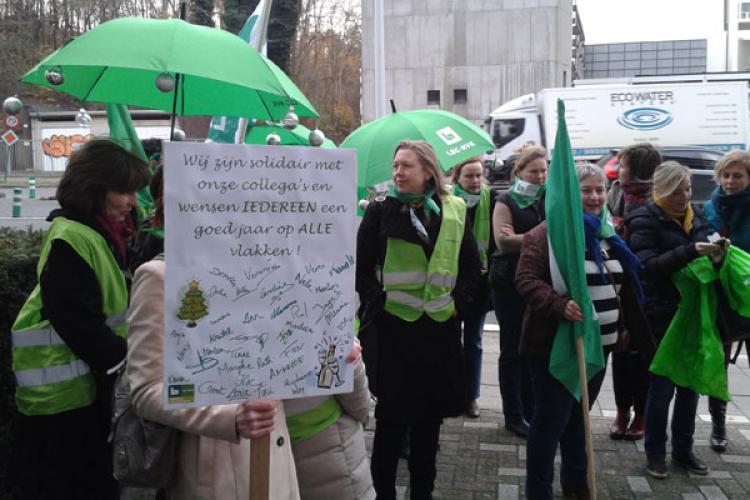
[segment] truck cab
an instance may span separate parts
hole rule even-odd
[[[507,102],[493,111],[487,119],[487,129],[495,145],[495,160],[505,160],[514,153],[516,149],[530,141],[538,144],[542,144],[542,134],[535,94],[527,94]]]

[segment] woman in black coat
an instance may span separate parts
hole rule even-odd
[[[644,308],[657,342],[660,342],[677,311],[680,295],[672,279],[673,275],[699,256],[708,255],[720,260],[723,251],[720,246],[706,242],[709,231],[708,224],[700,209],[690,203],[691,192],[690,173],[688,168],[671,161],[660,164],[654,175],[653,201],[633,212],[626,220],[629,231],[629,245],[645,265],[642,280],[646,298]],[[659,479],[669,476],[665,461],[669,407],[672,397],[676,394],[672,423],[672,460],[694,474],[704,475],[708,473],[707,465],[693,452],[693,438],[698,395],[689,388],[677,386],[669,379],[652,373],[647,397],[645,446],[648,462],[647,473]]]
[[[377,330],[378,356],[375,374],[377,386],[376,424],[371,467],[377,498],[396,499],[395,482],[399,453],[407,428],[410,433],[410,490],[412,499],[431,498],[436,472],[435,461],[440,428],[443,418],[461,415],[466,406],[459,320],[455,311],[464,310],[475,297],[474,288],[480,273],[479,253],[469,225],[465,221],[466,206],[462,200],[448,193],[432,147],[423,141],[403,141],[396,149],[393,166],[394,185],[388,197],[378,199],[369,205],[359,228],[357,246],[356,288],[363,305],[360,318],[363,325],[373,322]],[[432,292],[438,289],[445,290],[452,286],[448,293],[437,296]]]

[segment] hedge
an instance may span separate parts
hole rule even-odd
[[[39,256],[39,250],[43,232],[39,230],[19,230],[0,226],[0,499],[10,498],[10,493],[7,489],[7,474],[8,456],[10,449],[10,428],[15,412],[14,394],[15,386],[11,365],[11,351],[10,330],[17,314],[36,282],[36,267]]]

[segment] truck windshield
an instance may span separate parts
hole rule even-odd
[[[498,149],[523,134],[525,125],[525,118],[515,118],[513,119],[496,119],[493,124],[492,136],[494,144]]]

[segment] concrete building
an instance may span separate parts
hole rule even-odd
[[[571,0],[468,0],[462,3],[451,0],[383,0],[384,34],[385,100],[393,100],[398,110],[434,107],[454,112],[480,124],[490,111],[510,99],[547,87],[569,86],[575,77],[571,73],[572,45],[578,43],[572,32],[573,9]],[[374,10],[376,0],[364,0],[362,4],[363,40],[362,44],[363,120],[369,121],[375,118],[375,73]],[[582,35],[579,19],[578,29]]]

